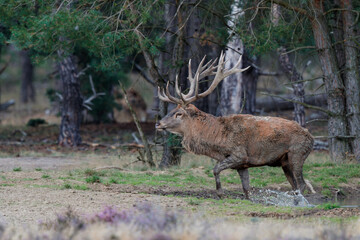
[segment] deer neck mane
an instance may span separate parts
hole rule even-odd
[[[199,112],[194,113],[189,120],[189,127],[184,132],[183,139],[182,143],[185,149],[196,154],[206,155],[209,156],[209,152],[211,152],[211,149],[222,147],[225,143],[224,128],[218,118],[210,114],[205,113],[201,111],[197,111]]]

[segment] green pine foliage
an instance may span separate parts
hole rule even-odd
[[[112,87],[117,85],[119,80],[127,84],[125,74],[133,67],[127,62],[133,61],[140,50],[138,39],[133,30],[137,27],[141,27],[141,31],[145,34],[144,44],[151,54],[156,55],[160,52],[159,47],[164,44],[159,35],[160,30],[154,30],[153,26],[161,17],[162,1],[155,3],[148,1],[134,1],[130,7],[127,1],[106,1],[96,2],[88,0],[74,1],[71,5],[66,1],[41,0],[37,1],[17,0],[0,0],[0,20],[1,24],[0,35],[1,44],[10,43],[15,45],[20,49],[28,49],[34,62],[39,63],[50,58],[58,58],[57,51],[61,49],[65,55],[75,55],[77,60],[78,69],[87,69],[80,79],[82,95],[85,99],[93,94],[89,80],[91,74],[97,93],[102,92],[106,94],[93,100],[90,113],[94,118],[95,122],[107,122],[109,114],[114,107],[119,108],[116,104],[112,95]],[[55,92],[50,90],[47,94],[52,101],[56,100]],[[154,15],[154,11],[161,14]]]

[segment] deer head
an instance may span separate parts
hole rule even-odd
[[[191,103],[210,94],[223,79],[235,73],[246,71],[249,67],[243,69],[237,68],[240,66],[242,59],[242,55],[233,68],[225,71],[225,56],[222,52],[216,65],[217,59],[211,60],[204,65],[205,57],[202,60],[199,65],[195,74],[192,74],[191,65],[191,59],[189,60],[188,69],[189,74],[188,79],[190,83],[190,87],[188,93],[182,93],[178,85],[178,75],[175,80],[175,91],[179,98],[171,96],[169,89],[169,82],[166,84],[166,90],[158,88],[158,95],[160,100],[172,103],[178,104],[178,106],[163,118],[160,122],[156,124],[156,129],[160,131],[165,130],[176,134],[183,135],[183,133],[189,125],[185,124],[190,121],[193,116],[197,115],[196,112],[202,112],[193,105]],[[207,76],[211,76],[215,76],[213,81],[208,89],[202,93],[198,93],[199,83],[200,80]]]

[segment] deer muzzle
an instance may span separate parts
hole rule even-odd
[[[156,123],[155,126],[156,130],[161,131],[166,130],[166,127],[160,122]]]

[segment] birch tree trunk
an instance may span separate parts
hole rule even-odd
[[[250,69],[244,72],[231,75],[223,80],[222,85],[221,94],[220,111],[221,115],[238,114],[242,112],[251,114],[255,112],[256,95],[256,88],[258,75],[256,70],[252,67]],[[230,31],[228,36],[232,36],[227,45],[225,59],[226,61],[225,68],[230,68],[235,65],[241,55],[244,55],[243,60],[240,67],[244,68],[251,65],[251,61],[246,61],[246,66],[244,64],[244,60],[248,58],[245,55],[245,49],[242,40],[238,37],[232,35],[234,34]],[[231,7],[231,18],[228,22],[229,27],[235,27],[234,24],[240,16],[239,14],[241,9],[238,9],[239,1],[235,0]]]
[[[355,40],[355,23],[353,14],[352,1],[350,0],[341,0],[341,7],[346,10],[342,11],[343,28],[345,44],[344,48],[345,50],[345,60],[346,58],[345,67],[345,79],[346,101],[347,118],[350,136],[354,136],[350,140],[352,149],[356,159],[360,164],[360,83],[358,51]]]
[[[80,132],[79,132],[81,120],[82,98],[80,92],[80,82],[76,70],[76,64],[72,56],[63,57],[63,52],[59,49],[58,54],[60,59],[59,63],[59,72],[63,87],[62,95],[61,120],[59,140],[59,144],[63,146],[78,146],[81,142]]]
[[[312,11],[313,19],[311,19],[311,23],[316,46],[324,77],[325,86],[328,97],[328,110],[332,112],[328,122],[328,128],[330,155],[331,159],[336,162],[341,162],[346,158],[346,153],[349,149],[349,145],[346,136],[347,131],[346,128],[347,123],[345,117],[345,91],[343,81],[342,81],[336,61],[336,57],[331,42],[327,23],[324,16],[323,5],[323,1],[319,0],[310,0],[310,6]]]
[[[242,100],[241,95],[242,97],[244,91],[243,84],[242,73],[237,73],[231,75],[223,80],[222,88],[221,93],[221,115],[226,116],[224,115],[236,114],[240,113]],[[225,68],[228,69],[232,68],[236,63],[240,56],[244,54],[244,47],[242,41],[238,38],[234,38],[228,43],[228,47],[226,51],[225,61]],[[241,63],[239,69],[244,67]]]

